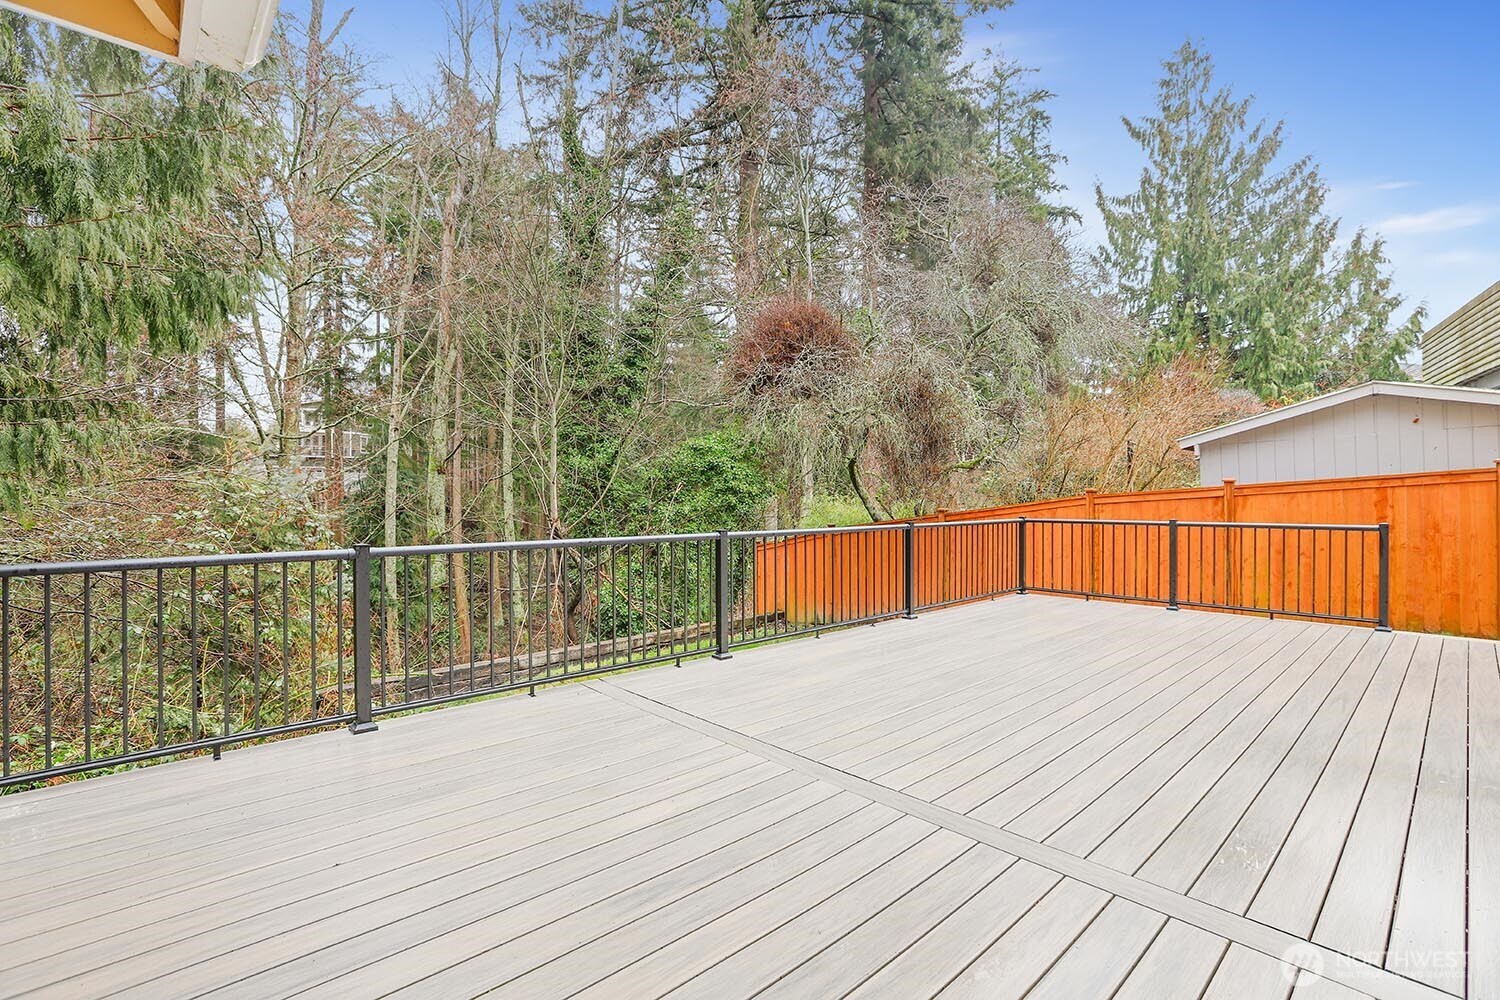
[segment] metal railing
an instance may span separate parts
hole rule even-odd
[[[1235,611],[1373,625],[1388,630],[1390,622],[1389,524],[1353,525],[1022,518],[1021,591],[1160,604],[1175,610],[1183,607]]]
[[[727,658],[739,647],[1016,593],[1031,592],[1389,625],[1389,530],[1387,525],[1292,525],[1018,519],[399,547],[0,566],[0,788],[184,754],[336,724],[367,731],[385,714],[442,703],[703,655]]]

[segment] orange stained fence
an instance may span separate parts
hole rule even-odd
[[[1378,613],[1379,541],[1374,529],[1341,530],[1334,526],[1390,524],[1390,614],[1393,628],[1500,638],[1500,469],[1496,468],[1248,485],[1225,481],[1223,485],[1128,494],[1085,494],[1056,500],[960,512],[943,511],[914,521],[916,606],[951,603],[1018,589],[1023,570],[1027,589],[1167,603],[1171,549],[1166,521],[1176,520],[1178,603],[1372,621]],[[901,611],[896,532],[870,549],[822,535],[756,545],[756,612],[806,624],[846,620],[851,606],[833,607],[825,581],[866,578],[870,615]],[[1020,531],[1005,521],[1027,518],[1024,560],[1018,551]],[[764,577],[781,581],[776,587],[758,585]],[[1306,525],[1299,529],[1271,528],[1271,524]]]

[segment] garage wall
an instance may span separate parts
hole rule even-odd
[[[1208,485],[1232,478],[1242,484],[1443,471],[1488,466],[1500,457],[1500,406],[1453,402],[1388,395],[1371,395],[1200,445],[1200,482]]]

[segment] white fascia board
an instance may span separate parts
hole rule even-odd
[[[278,0],[183,0],[182,27],[178,61],[185,64],[206,63],[237,72],[248,70],[258,63],[264,55],[277,11]]]

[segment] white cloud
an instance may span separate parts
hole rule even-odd
[[[1446,233],[1483,224],[1494,216],[1493,207],[1483,204],[1465,204],[1440,208],[1418,213],[1396,215],[1377,223],[1374,228],[1383,235],[1413,235]]]
[[[1490,267],[1500,269],[1500,254],[1488,251],[1469,249],[1454,249],[1430,253],[1427,258],[1430,263],[1438,265]]]

